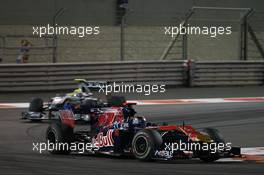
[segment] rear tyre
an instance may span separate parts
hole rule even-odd
[[[225,141],[223,137],[217,129],[213,128],[205,128],[201,130],[201,131],[205,133],[209,136],[210,136],[211,139],[214,140],[214,143],[221,143],[225,144]],[[220,157],[220,156],[218,152],[214,153],[207,152],[206,155],[202,155],[199,159],[205,162],[213,162],[219,159]]]
[[[43,112],[43,100],[40,98],[33,98],[30,103],[29,107],[29,111],[34,112]]]
[[[138,159],[144,161],[149,161],[153,160],[155,152],[162,144],[162,138],[160,134],[155,130],[151,130],[145,129],[136,133],[132,141],[132,151],[134,156]]]
[[[53,122],[55,123],[51,123],[46,132],[46,141],[52,145],[56,145],[58,145],[54,147],[54,149],[50,149],[49,152],[52,154],[68,154],[71,152],[70,147],[70,146],[73,141],[74,134],[73,133],[73,128],[70,128],[72,127],[66,125],[59,122]],[[53,148],[52,146],[50,147]]]

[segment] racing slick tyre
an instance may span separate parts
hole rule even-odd
[[[202,131],[208,134],[211,138],[212,140],[213,138],[214,142],[219,143],[225,143],[225,141],[223,137],[217,129],[213,128],[203,128]]]
[[[34,112],[43,112],[43,100],[40,98],[33,98],[30,103],[29,107],[29,111]]]
[[[120,107],[118,106],[123,106],[123,105],[126,101],[125,97],[123,96],[110,96],[112,97],[108,98],[107,102],[109,106],[115,106]]]
[[[50,149],[49,152],[52,154],[68,154],[71,152],[70,147],[74,137],[73,130],[70,126],[63,124],[59,122],[54,122],[52,123],[51,123],[46,132],[46,139],[47,143],[50,143],[54,145],[54,149]]]
[[[153,160],[155,152],[162,144],[162,138],[160,134],[155,130],[151,130],[146,129],[139,131],[135,134],[135,135],[132,141],[132,151],[134,156],[138,159],[144,161],[149,161]]]
[[[203,132],[207,134],[207,135],[211,137],[210,138],[214,140],[215,143],[221,143],[225,144],[225,139],[224,141],[223,137],[217,129],[211,128],[203,128],[202,131]],[[218,152],[214,153],[207,152],[206,155],[201,156],[200,159],[201,160],[205,162],[213,162],[219,159],[220,157]]]

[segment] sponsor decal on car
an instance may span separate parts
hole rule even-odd
[[[113,133],[114,130],[110,129],[112,130],[108,130],[105,136],[103,132],[98,133],[97,136],[92,139],[92,143],[98,147],[109,147],[114,146]]]
[[[173,158],[173,152],[172,151],[160,150],[156,150],[155,153],[156,158],[157,157],[168,158],[168,159]]]
[[[63,123],[73,128],[74,128],[75,125],[74,116],[73,112],[69,110],[60,110],[59,112],[60,114],[62,123]]]

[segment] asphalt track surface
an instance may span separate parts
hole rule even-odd
[[[32,142],[37,142],[44,141],[45,131],[48,125],[47,123],[33,123],[23,122],[19,120],[20,113],[25,109],[0,109],[0,174],[29,174],[60,174],[64,175],[71,174],[112,174],[116,175],[135,174],[180,174],[201,175],[208,174],[212,175],[217,174],[264,175],[264,165],[253,161],[233,162],[228,162],[204,163],[197,160],[180,160],[169,162],[164,161],[148,162],[140,162],[132,158],[120,158],[104,156],[97,157],[93,156],[73,154],[65,156],[63,155],[51,155],[46,152],[40,154],[36,151],[32,151]],[[138,114],[146,116],[147,119],[157,122],[166,122],[172,124],[181,124],[183,120],[187,124],[191,124],[198,128],[210,126],[219,129],[225,137],[227,141],[231,141],[233,146],[252,147],[264,146],[264,102],[251,102],[247,103],[228,103],[180,105],[136,106]],[[264,96],[263,88],[257,88],[258,90],[251,91],[248,89],[244,91],[248,94],[241,94],[242,89],[233,88],[232,92],[226,92],[222,91],[217,94],[209,91],[201,93],[194,92],[187,94],[184,98],[191,96],[190,98],[204,96],[217,97],[254,96]],[[1,94],[1,101],[17,102],[15,97],[21,101],[31,95],[19,94],[15,95],[13,94]],[[172,94],[167,94],[169,98]]]

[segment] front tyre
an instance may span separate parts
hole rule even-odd
[[[217,129],[213,128],[204,128],[200,131],[202,132],[209,136],[210,136],[210,137],[214,142],[215,143],[219,144],[220,143],[226,144],[225,143],[225,141],[223,137]],[[214,153],[206,152],[204,155],[200,156],[200,160],[201,160],[205,162],[213,162],[219,159],[220,157],[219,152]]]
[[[208,163],[213,162],[219,159],[220,157],[216,154],[212,154],[207,156],[201,157],[200,156],[200,160],[202,160],[204,162]]]
[[[144,161],[149,161],[153,159],[155,152],[162,144],[162,138],[160,134],[155,130],[151,130],[145,129],[136,133],[132,141],[132,151],[134,156],[138,159]]]
[[[33,98],[30,103],[29,107],[29,111],[33,112],[37,112],[42,113],[43,111],[43,100],[40,98]]]

